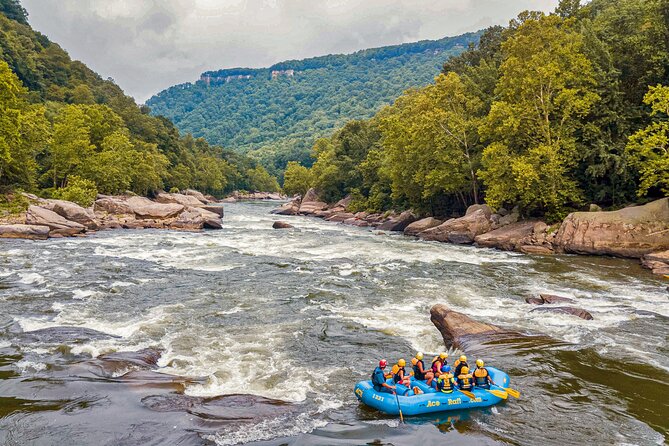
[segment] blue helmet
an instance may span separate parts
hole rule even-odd
[[[448,365],[444,365],[443,367],[442,365],[441,372],[447,373],[451,371],[451,367]]]

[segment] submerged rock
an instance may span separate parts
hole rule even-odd
[[[565,219],[560,227],[556,237],[556,244],[566,252],[580,254],[608,255],[638,258],[651,252],[669,249],[669,198],[664,198],[641,206],[629,207],[617,211],[605,212],[576,212],[571,214]]]
[[[585,320],[594,320],[593,316],[587,311],[581,308],[567,306],[559,307],[549,307],[543,306],[532,309],[531,312],[537,311],[571,315],[579,317]]]
[[[275,229],[287,229],[294,228],[294,226],[288,223],[281,221],[275,221],[272,226]]]
[[[60,344],[61,343],[81,343],[93,340],[98,340],[115,338],[119,338],[119,336],[114,335],[83,327],[67,326],[58,326],[24,332],[18,335],[25,341],[31,342],[52,343]]]
[[[574,299],[566,297],[548,294],[540,294],[538,298],[534,297],[530,297],[526,298],[526,302],[531,304],[540,305],[547,304],[570,303],[574,303],[575,301]]]

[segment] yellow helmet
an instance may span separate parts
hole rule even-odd
[[[422,352],[418,352],[417,354],[416,352],[415,358],[418,360],[423,360],[424,355],[423,354]]]
[[[439,356],[442,360],[448,358],[448,354],[444,352],[441,352]]]
[[[459,359],[460,362],[465,362],[467,361],[467,357],[465,355],[461,355]]]
[[[411,364],[415,366],[417,364],[418,360],[419,359],[416,359],[415,357],[411,359]]]
[[[484,367],[484,361],[480,359],[477,359],[476,362],[477,367]]]
[[[406,365],[406,361],[404,359],[400,359],[398,362],[398,364],[400,367],[404,367]]]
[[[469,370],[469,368],[465,366],[466,367],[462,367],[461,372],[461,374],[468,374]]]

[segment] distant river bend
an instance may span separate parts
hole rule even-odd
[[[86,238],[0,242],[0,444],[239,444],[366,444],[378,439],[384,444],[572,444],[665,444],[669,430],[669,285],[630,260],[575,256],[540,257],[429,242],[301,217],[289,217],[296,230],[272,230],[271,202],[227,204],[223,230],[200,233],[146,230],[105,231]],[[409,359],[415,351],[437,352],[443,349],[440,334],[429,321],[429,308],[439,302],[482,321],[532,335],[500,343],[481,340],[466,351],[510,373],[513,386],[523,392],[522,398],[485,410],[414,419],[400,427],[397,420],[358,405],[351,389],[356,381],[367,378],[378,357]],[[145,382],[132,361],[100,378],[80,370],[101,354],[144,350],[161,351],[155,371],[179,377],[197,377],[189,382]],[[573,297],[595,317],[593,321],[533,311],[523,298],[542,292]],[[236,393],[268,398],[251,423],[223,417],[225,407],[245,400],[213,398]],[[86,327],[79,339],[46,339],[24,333],[62,326]],[[180,391],[179,412],[164,409]],[[119,378],[130,372],[137,379],[130,384]]]

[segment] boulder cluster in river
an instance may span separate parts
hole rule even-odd
[[[423,240],[465,244],[531,254],[543,254],[566,253],[615,256],[641,259],[642,264],[657,274],[669,275],[669,198],[665,198],[640,206],[633,206],[614,211],[573,212],[560,224],[550,225],[538,220],[521,220],[517,209],[509,211],[502,209],[496,212],[484,204],[470,206],[464,216],[442,220],[434,217],[420,218],[411,211],[379,213],[351,212],[347,209],[352,199],[347,197],[332,205],[322,201],[314,189],[310,189],[303,198],[296,197],[272,212],[281,215],[304,215],[322,218],[328,221],[389,231],[400,231],[407,235],[415,236]]]
[[[153,199],[132,195],[107,196],[99,195],[91,207],[85,208],[75,203],[63,200],[45,199],[29,194],[25,194],[31,203],[24,215],[0,223],[0,238],[13,238],[42,239],[69,236],[81,236],[101,229],[135,229],[150,228],[188,230],[222,229],[223,208],[214,197],[206,196],[196,190],[186,190],[181,193],[158,192]]]

